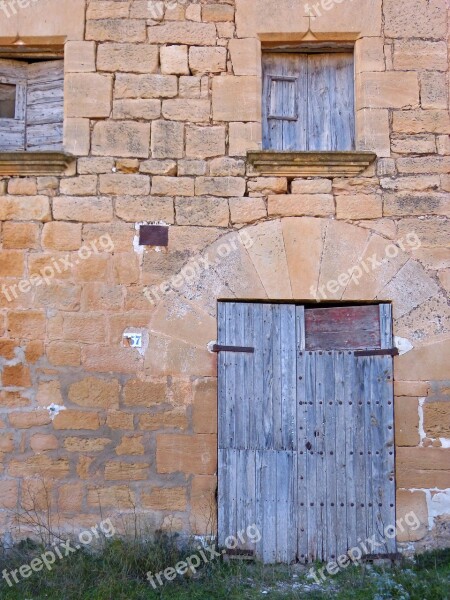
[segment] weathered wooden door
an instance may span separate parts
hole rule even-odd
[[[238,548],[252,550],[265,562],[331,560],[375,535],[378,542],[377,554],[395,552],[395,540],[384,535],[385,527],[395,524],[395,504],[392,355],[383,351],[392,347],[390,305],[310,309],[292,304],[227,303],[219,303],[219,542],[224,545],[229,535],[239,539]],[[262,539],[253,545],[242,534],[249,525],[257,525]]]

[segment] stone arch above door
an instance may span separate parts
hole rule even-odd
[[[413,341],[414,345],[424,345],[450,337],[448,300],[438,281],[416,260],[410,254],[421,242],[413,230],[404,239],[393,241],[370,229],[341,221],[304,217],[288,217],[259,223],[226,234],[217,240],[183,268],[191,267],[191,271],[181,271],[177,290],[163,296],[152,314],[150,325],[150,343],[145,365],[147,375],[166,375],[175,374],[202,376],[216,375],[215,356],[208,351],[207,344],[216,338],[216,305],[218,299],[235,298],[242,299],[351,302],[364,301],[392,301],[395,334]]]

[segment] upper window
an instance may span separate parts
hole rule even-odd
[[[263,148],[267,150],[283,151],[342,151],[353,150],[355,146],[354,90],[354,76],[353,53],[348,51],[307,53],[279,51],[273,52],[263,52]]]
[[[0,151],[12,152],[17,151],[39,151],[50,150],[57,151],[63,149],[64,81],[64,60],[36,61],[0,59]]]

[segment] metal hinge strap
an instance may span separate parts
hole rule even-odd
[[[369,356],[383,356],[387,355],[391,356],[395,356],[399,355],[399,351],[398,348],[393,348],[389,349],[368,350],[356,351],[355,350],[354,355],[358,357]]]
[[[231,346],[215,344],[212,348],[212,351],[217,353],[221,351],[233,352],[250,353],[254,353],[254,349],[255,348],[251,347]]]

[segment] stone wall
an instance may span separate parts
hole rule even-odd
[[[261,44],[270,41],[301,41],[309,29],[302,1],[244,0],[217,2],[170,2],[139,0],[89,0],[83,37],[67,9],[56,25],[36,26],[36,37],[59,39],[65,28],[75,32],[66,43],[65,148],[78,158],[64,176],[6,177],[0,180],[1,255],[1,340],[0,445],[3,461],[0,483],[1,527],[18,533],[17,513],[23,533],[30,524],[23,509],[52,507],[53,521],[64,529],[95,525],[101,512],[125,523],[139,513],[144,526],[204,534],[215,530],[216,452],[216,357],[206,346],[216,338],[216,298],[371,301],[393,301],[396,334],[409,351],[395,359],[398,516],[414,510],[423,522],[419,530],[403,532],[401,542],[448,543],[450,460],[449,290],[450,125],[448,80],[449,16],[446,0],[360,0],[322,1],[310,27],[318,39],[355,41],[357,147],[377,152],[377,162],[356,178],[313,178],[260,177],[247,166],[246,152],[261,146]],[[170,226],[168,249],[138,246],[138,223],[161,222]],[[28,40],[33,21],[22,16],[14,30]],[[142,333],[143,349],[131,348],[123,333]],[[1,20],[0,37],[9,40],[11,21]],[[362,273],[357,282],[343,276],[359,265]]]

